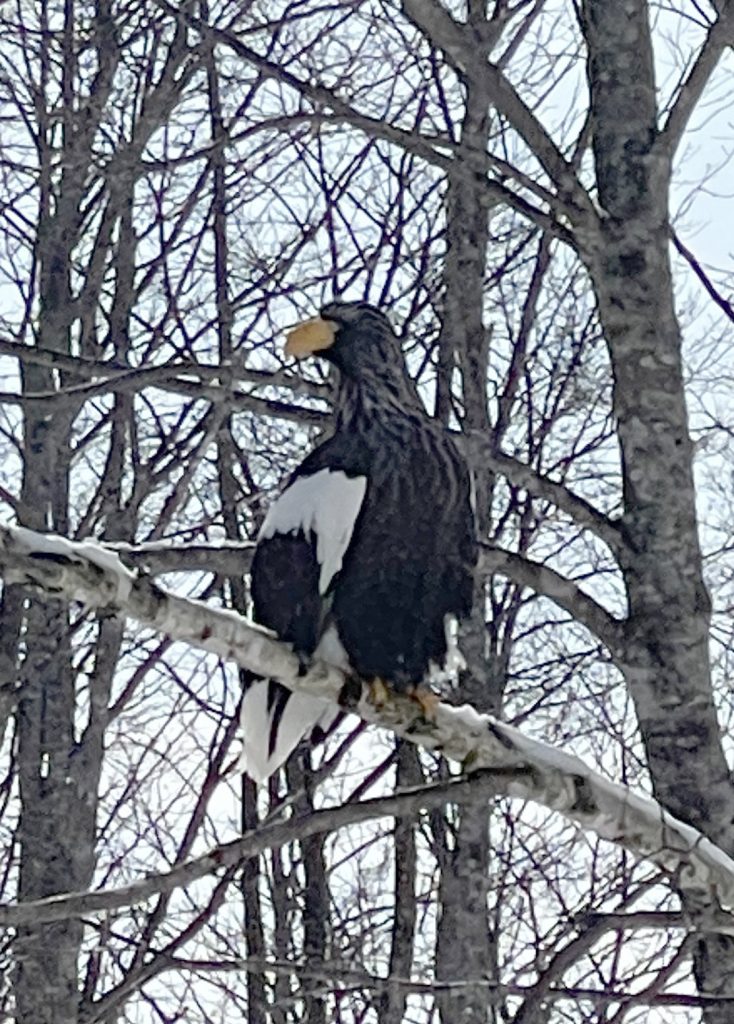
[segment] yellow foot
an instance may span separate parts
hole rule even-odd
[[[437,709],[440,703],[440,698],[432,691],[426,687],[419,685],[413,685],[406,690],[408,696],[420,706],[423,715],[426,720],[431,721],[435,719]]]
[[[381,709],[387,704],[390,699],[391,693],[386,683],[380,677],[375,677],[368,685],[369,697],[370,701],[377,709]]]

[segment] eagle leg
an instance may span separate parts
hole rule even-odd
[[[341,689],[338,700],[339,705],[343,710],[352,711],[356,711],[362,694],[362,681],[357,675],[348,675],[346,681]]]
[[[431,721],[435,720],[437,708],[440,704],[440,698],[431,690],[427,687],[420,685],[410,685],[406,691],[411,700],[418,704],[424,717],[427,721]]]
[[[296,652],[298,659],[298,677],[301,678],[307,674],[310,669],[313,662],[313,658],[303,652],[298,651]]]
[[[391,695],[390,689],[382,678],[376,677],[368,683],[369,700],[378,710],[382,708],[389,702]]]

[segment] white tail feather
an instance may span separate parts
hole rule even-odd
[[[342,710],[331,702],[295,691],[289,691],[286,703],[269,701],[271,681],[265,679],[255,679],[247,683],[241,706],[242,753],[239,767],[257,782],[263,782],[283,764],[302,738],[318,728],[322,734],[319,739],[330,730],[342,714]],[[328,624],[314,653],[314,658],[348,671],[348,659],[334,625]],[[271,753],[271,737],[274,742]],[[284,688],[279,687],[282,697]]]
[[[290,693],[277,723],[274,734],[274,746],[271,753],[270,748],[274,717],[278,712],[275,706],[268,707],[269,679],[253,681],[248,687],[243,697],[241,709],[242,748],[241,767],[254,781],[263,782],[283,764],[302,738],[318,726],[326,732],[340,712],[332,703],[307,695],[296,692]]]

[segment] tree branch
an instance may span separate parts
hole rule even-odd
[[[483,200],[489,208],[502,201],[547,232],[576,250],[576,241],[571,231],[551,213],[547,213],[501,183],[464,166],[457,158],[457,145],[447,136],[430,137],[390,123],[384,118],[371,116],[359,111],[326,86],[299,78],[277,62],[270,60],[243,42],[231,32],[211,25],[197,17],[176,8],[165,0],[156,0],[158,6],[168,14],[184,21],[214,43],[226,46],[258,70],[265,79],[272,79],[292,89],[315,108],[312,112],[304,111],[301,118],[314,122],[346,123],[364,132],[367,137],[388,142],[407,152],[414,153],[435,167],[481,185]],[[562,199],[552,196],[548,199],[557,205],[570,221],[574,210],[565,207]],[[539,191],[541,198],[547,193],[528,179],[522,180],[518,177],[518,183]],[[487,153],[487,160],[491,163],[493,158]],[[506,164],[501,173],[507,173]]]
[[[440,703],[430,721],[424,718],[415,700],[394,694],[378,709],[363,696],[356,702],[346,697],[355,687],[337,669],[316,662],[307,674],[299,678],[299,660],[288,647],[234,613],[168,594],[148,579],[128,571],[112,553],[91,542],[76,543],[21,528],[0,528],[0,567],[7,582],[21,582],[50,594],[75,599],[105,614],[127,615],[145,626],[215,654],[263,676],[277,678],[287,686],[350,707],[366,721],[383,726],[420,745],[463,763],[466,771],[480,771],[491,783],[493,792],[540,803],[584,827],[677,875],[677,886],[711,897],[712,893],[728,906],[734,905],[734,861],[697,830],[668,814],[655,800],[608,781],[577,758],[523,735],[520,731],[492,717],[480,715],[467,705],[456,708]],[[246,837],[178,867],[153,883],[150,879],[106,894],[59,896],[0,911],[0,923],[17,924],[32,907],[34,923],[130,904],[162,890],[161,885],[180,886],[276,843],[289,841],[292,821]],[[311,815],[300,826],[300,836],[372,816],[404,813],[404,795]],[[470,792],[471,779],[439,795],[447,801]],[[415,807],[423,806],[430,797],[423,790],[415,794]]]
[[[488,996],[521,997],[531,1001],[537,1009],[536,985],[506,984],[485,976],[478,978],[463,977],[451,981],[425,980],[391,974],[385,977],[364,969],[332,959],[322,962],[310,958],[306,961],[279,959],[267,957],[242,957],[227,959],[197,959],[178,957],[160,953],[155,975],[171,970],[186,970],[196,974],[207,974],[245,971],[276,974],[299,979],[300,983],[310,982],[311,992],[329,994],[351,988],[379,993],[395,988],[405,993],[461,995],[466,989],[482,989]],[[698,995],[682,992],[651,993],[615,988],[557,984],[543,993],[544,1001],[552,1002],[571,999],[590,1002],[598,1008],[620,1003],[623,1007],[723,1007],[734,1002],[734,997],[714,993]],[[294,994],[290,1000],[279,1002],[282,1008],[286,1002],[298,1002],[301,994]],[[98,1014],[84,1024],[94,1024],[102,1019]]]
[[[482,549],[480,565],[486,573],[499,573],[506,576],[519,585],[530,588],[538,594],[547,597],[570,614],[577,621],[581,623],[606,646],[615,662],[623,657],[625,648],[624,623],[616,619],[595,600],[584,592],[573,582],[551,568],[517,553],[485,544]]]
[[[256,387],[283,387],[296,395],[328,400],[330,387],[305,379],[302,375],[284,370],[268,371],[250,369],[243,366],[239,356],[230,362],[223,362],[213,366],[186,360],[166,362],[159,365],[141,367],[127,366],[116,361],[102,361],[45,350],[0,337],[0,354],[17,358],[21,363],[57,369],[84,379],[80,382],[42,392],[27,392],[15,395],[3,393],[3,400],[23,402],[33,400],[62,401],[71,398],[86,400],[99,394],[119,392],[139,392],[149,386],[210,399],[214,402],[228,400],[235,404],[252,400],[261,404],[266,402],[240,390],[234,385],[243,383]]]
[[[255,545],[252,541],[220,541],[216,543],[189,543],[182,545],[164,541],[151,541],[138,544],[120,543],[105,543],[105,548],[118,554],[124,563],[154,576],[176,572],[209,572],[224,576],[244,576],[249,572]]]
[[[689,120],[709,81],[726,47],[734,44],[734,2],[730,0],[722,0],[719,16],[710,29],[694,63],[687,77],[682,83],[664,126],[659,133],[653,151],[671,161],[688,124]]]
[[[575,584],[551,568],[516,553],[484,544],[479,567],[484,574],[501,573],[518,584],[552,600],[585,626],[608,648],[614,659],[621,657],[624,640],[624,623],[614,617]],[[125,563],[152,575],[193,571],[217,573],[223,576],[244,576],[249,570],[254,549],[254,542],[231,542],[188,544],[183,547],[166,542],[150,542],[138,545],[124,544],[105,544],[105,550],[116,552]]]
[[[427,807],[441,805],[449,801],[462,802],[475,784],[470,778],[437,784],[432,787],[419,787],[388,797],[379,797],[317,811],[260,827],[239,839],[218,846],[199,856],[188,860],[164,872],[149,873],[139,881],[123,886],[83,893],[62,894],[15,905],[0,905],[0,927],[14,927],[24,924],[34,925],[108,911],[140,903],[154,896],[164,895],[223,869],[231,868],[268,850],[357,823],[381,817],[406,815]]]
[[[671,226],[670,235],[677,252],[683,257],[710,297],[729,319],[734,322],[734,306],[718,290],[691,250],[686,247],[675,230]]]
[[[506,454],[496,451],[484,435],[474,435],[464,440],[460,437],[454,437],[458,444],[463,444],[470,458],[483,462],[493,471],[505,477],[513,484],[524,489],[532,496],[547,500],[569,516],[580,527],[588,529],[606,544],[617,557],[628,552],[628,546],[621,526],[581,497],[575,494],[563,484],[542,475],[530,466]]]
[[[574,167],[564,156],[542,124],[498,67],[481,55],[478,61],[476,42],[466,28],[455,21],[447,11],[435,0],[403,0],[403,9],[411,20],[433,44],[444,51],[461,71],[476,82],[483,82],[494,105],[518,133],[541,165],[559,192],[558,200],[574,226],[581,223],[589,227],[596,222],[597,216],[589,196],[578,180]]]

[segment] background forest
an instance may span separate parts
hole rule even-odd
[[[461,636],[469,667],[445,697],[495,715],[662,806],[734,856],[732,648],[734,360],[732,353],[732,0],[353,0],[334,4],[317,0],[3,0],[0,16],[0,523],[105,544],[172,593],[247,615],[251,545],[278,484],[328,426],[331,382],[315,365],[293,367],[282,357],[283,330],[333,298],[367,299],[390,312],[427,410],[458,434],[476,473],[482,554],[473,619]],[[0,1019],[26,1024],[230,1024],[428,1024],[730,1021],[734,1002],[734,921],[716,891],[635,852],[620,823],[584,831],[557,810],[509,794],[500,772],[445,795],[458,764],[350,716],[322,750],[299,750],[278,777],[259,789],[237,772],[239,668],[139,622],[24,587],[8,576],[0,610],[0,895],[1,923]],[[253,834],[253,853],[199,875],[41,923],[21,905],[58,893],[119,890],[239,839]],[[318,831],[288,829],[320,812]]]

